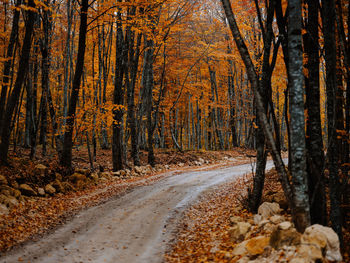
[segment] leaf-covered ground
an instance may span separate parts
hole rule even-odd
[[[249,158],[245,157],[241,148],[234,151],[210,152],[189,152],[181,153],[174,151],[159,151],[156,155],[159,168],[145,175],[123,179],[116,177],[104,181],[97,184],[88,185],[84,190],[74,191],[64,194],[61,193],[51,197],[32,197],[27,199],[11,210],[9,214],[0,216],[0,251],[6,251],[17,245],[22,243],[27,240],[40,238],[41,235],[50,231],[81,210],[98,204],[104,202],[110,198],[116,196],[121,195],[126,192],[137,186],[148,184],[165,176],[186,170],[190,170],[194,169],[195,161],[201,158],[205,160],[207,164],[205,167],[212,169],[222,166],[249,162]],[[14,168],[1,168],[0,174],[5,175],[9,181],[17,180],[34,185],[45,185],[44,178],[36,178],[34,175],[34,164],[39,162],[45,164],[51,169],[57,169],[57,161],[53,159],[44,160],[37,160],[33,163],[27,159],[13,156],[11,160]],[[96,164],[103,166],[108,170],[111,170],[110,153],[100,153]],[[88,168],[88,156],[86,151],[81,151],[79,158],[75,158],[75,166],[82,168]],[[170,166],[165,169],[165,165]]]
[[[237,216],[244,218],[244,220],[253,224],[252,219],[252,214],[243,208],[248,186],[252,181],[252,177],[247,175],[239,180],[219,187],[203,195],[200,200],[185,212],[183,220],[180,224],[176,240],[171,245],[165,257],[165,261],[169,263],[176,262],[234,262],[238,261],[230,255],[236,244],[231,241],[229,235],[228,231],[230,227],[230,217]],[[267,172],[263,201],[266,200],[267,196],[271,193],[281,192],[282,190],[275,171]],[[344,245],[343,254],[344,262],[350,262],[348,251],[350,251],[350,236],[348,227],[344,234]]]

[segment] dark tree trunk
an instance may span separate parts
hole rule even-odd
[[[325,53],[326,75],[327,112],[328,130],[328,141],[327,154],[329,174],[329,190],[331,206],[330,212],[330,216],[332,227],[338,235],[342,242],[342,218],[340,206],[340,185],[338,175],[338,158],[339,160],[337,145],[336,120],[336,110],[337,106],[336,91],[337,86],[336,58],[335,24],[335,6],[333,0],[322,0],[322,17],[323,25],[324,45]]]
[[[32,40],[32,36],[34,25],[36,13],[31,9],[27,11],[27,20],[25,34],[22,47],[21,55],[18,68],[16,81],[13,89],[7,100],[6,109],[4,113],[3,120],[3,127],[1,133],[0,156],[0,161],[7,164],[7,159],[10,141],[11,127],[11,123],[13,115],[15,108],[18,103],[22,89],[23,83],[24,82],[26,73],[28,69],[30,52],[31,48]],[[29,0],[27,5],[31,8],[35,8],[35,4],[33,0]]]
[[[282,159],[280,154],[276,146],[273,136],[272,130],[266,115],[264,111],[264,107],[263,100],[259,92],[259,83],[255,68],[250,57],[248,50],[244,42],[237,25],[235,18],[233,14],[232,8],[229,0],[221,0],[227,18],[230,26],[231,31],[242,59],[245,65],[250,83],[255,96],[258,112],[259,117],[261,121],[261,124],[264,130],[264,133],[272,155],[276,169],[280,177],[286,198],[293,207],[292,194],[287,173]]]
[[[123,31],[121,21],[121,15],[119,10],[118,12],[117,30],[116,45],[116,60],[115,85],[113,97],[113,103],[117,106],[113,111],[113,116],[114,120],[113,125],[112,159],[113,163],[113,171],[117,171],[123,169],[123,151],[122,120],[124,112],[122,106],[124,101],[124,97],[123,80],[124,74],[123,49],[124,45],[123,36]]]
[[[20,11],[18,8],[20,4],[21,6],[21,0],[17,0],[15,6],[13,19],[11,33],[7,50],[6,56],[8,60],[5,62],[3,70],[2,86],[0,98],[0,135],[3,126],[2,124],[4,112],[6,104],[6,99],[8,91],[8,86],[10,77],[11,63],[12,60],[10,59],[14,54],[14,52],[16,40],[18,36],[18,26],[20,15]]]
[[[322,133],[320,110],[320,96],[319,73],[319,55],[318,16],[318,1],[314,0],[308,0],[308,15],[307,32],[304,36],[304,45],[308,60],[306,66],[308,73],[305,79],[306,91],[306,105],[308,114],[306,135],[307,159],[307,165],[309,192],[310,207],[311,223],[326,225],[327,220],[325,187],[324,182],[324,159]]]
[[[77,59],[73,81],[72,88],[66,124],[62,154],[61,159],[61,165],[69,169],[71,168],[72,164],[72,151],[73,143],[72,139],[73,135],[76,108],[79,97],[79,93],[81,81],[81,77],[83,72],[85,51],[86,45],[87,21],[87,16],[89,5],[87,0],[82,0],[81,3],[80,19],[79,38],[78,50]]]

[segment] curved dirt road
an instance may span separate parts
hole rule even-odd
[[[149,263],[162,261],[164,252],[167,244],[172,239],[177,220],[181,217],[181,212],[203,192],[211,187],[234,179],[244,174],[251,172],[251,164],[247,164],[209,171],[184,172],[184,173],[167,177],[151,185],[139,187],[124,196],[112,199],[105,203],[82,212],[51,234],[36,242],[31,242],[19,248],[0,258],[0,262],[12,263],[20,260],[24,262],[56,263],[91,262],[131,263],[142,262]],[[270,160],[267,164],[267,170],[273,166]]]

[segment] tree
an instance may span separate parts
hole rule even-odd
[[[87,16],[89,5],[87,0],[81,0],[80,18],[79,41],[77,59],[73,81],[72,88],[71,98],[70,100],[65,131],[64,136],[63,151],[62,149],[61,164],[66,168],[70,169],[72,165],[72,153],[73,141],[72,141],[74,125],[76,109],[79,97],[79,93],[81,81],[81,77],[83,73],[85,52],[86,44],[87,22]]]
[[[18,68],[16,81],[14,86],[11,92],[8,97],[3,117],[1,134],[0,155],[0,159],[2,163],[7,163],[7,159],[10,142],[10,137],[12,125],[11,124],[12,119],[15,108],[18,103],[27,71],[28,69],[29,59],[32,42],[32,37],[35,19],[36,14],[34,8],[35,8],[35,4],[33,0],[28,0],[28,9],[26,12],[27,16],[27,20],[24,40],[23,41],[20,59]],[[2,87],[5,92],[7,88],[6,84]],[[17,19],[15,13],[14,19]],[[14,24],[15,28],[17,26]]]
[[[301,0],[289,0],[289,7],[288,40],[288,50],[289,58],[294,58],[289,60],[289,71],[288,75],[289,95],[290,127],[290,143],[291,159],[288,161],[291,162],[291,171],[293,186],[293,205],[294,207],[293,220],[299,232],[303,232],[308,225],[310,225],[310,214],[307,179],[306,166],[305,126],[304,109],[304,88],[303,65],[301,25],[302,21],[301,12]]]

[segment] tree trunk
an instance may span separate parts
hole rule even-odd
[[[335,30],[335,6],[333,0],[322,0],[322,17],[323,25],[324,45],[325,53],[326,75],[327,112],[328,130],[328,141],[327,154],[329,174],[329,190],[331,206],[330,211],[330,216],[332,227],[338,235],[341,242],[342,242],[342,218],[340,206],[340,185],[338,175],[338,158],[339,160],[337,145],[336,120],[336,111],[337,107],[336,90],[337,86],[336,75],[336,53]]]
[[[307,32],[304,37],[305,43],[304,45],[308,60],[306,65],[308,73],[305,79],[306,93],[306,105],[308,114],[306,134],[307,158],[307,165],[309,192],[310,207],[311,223],[326,225],[327,221],[326,200],[324,180],[324,158],[320,109],[320,96],[319,73],[319,47],[318,24],[318,1],[314,0],[308,0],[308,15]]]
[[[10,77],[11,63],[12,60],[10,58],[14,55],[14,51],[16,40],[18,36],[18,30],[19,26],[18,26],[20,15],[20,11],[18,8],[21,4],[21,0],[17,0],[15,5],[13,19],[11,33],[7,50],[6,57],[8,60],[5,62],[3,70],[2,86],[0,98],[0,135],[2,130],[3,124],[2,124],[4,116],[4,112],[6,104],[6,99],[8,91],[8,85]]]
[[[276,169],[281,179],[284,191],[286,198],[292,206],[293,205],[292,198],[292,194],[287,173],[283,162],[280,154],[276,146],[273,136],[272,130],[270,125],[268,122],[267,117],[264,111],[263,100],[261,96],[258,91],[259,83],[255,68],[250,57],[248,50],[244,42],[237,25],[235,18],[233,14],[231,5],[229,0],[221,0],[227,18],[230,26],[231,31],[242,59],[245,65],[251,85],[256,101],[258,112],[259,117],[261,121],[261,124],[264,130],[264,133],[272,155]]]
[[[28,69],[29,59],[32,41],[32,36],[34,25],[36,13],[31,8],[27,12],[27,20],[24,40],[23,41],[22,48],[17,75],[16,81],[13,89],[7,100],[6,108],[3,120],[3,127],[1,133],[0,156],[0,161],[3,163],[7,163],[7,159],[10,141],[11,127],[11,122],[15,108],[18,103],[22,89],[23,83],[24,82],[26,73]],[[35,8],[35,4],[33,0],[28,0],[28,7]]]
[[[83,72],[85,51],[86,45],[87,23],[87,14],[89,6],[88,0],[82,0],[81,3],[80,19],[79,38],[78,51],[75,72],[73,80],[72,91],[69,106],[66,124],[65,130],[63,147],[61,159],[61,165],[69,169],[71,168],[72,164],[72,153],[73,141],[72,141],[75,118],[76,107],[79,97],[79,93],[81,81],[81,77]]]

